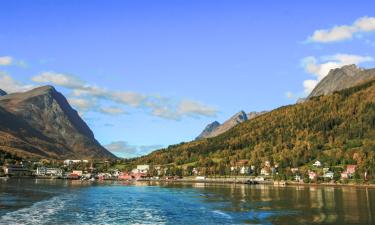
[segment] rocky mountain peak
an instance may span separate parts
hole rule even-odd
[[[5,90],[0,89],[0,96],[3,96],[7,95],[7,92],[3,91]]]
[[[352,87],[360,83],[375,77],[375,69],[363,69],[353,64],[351,65],[347,65],[340,68],[330,70],[326,77],[323,78],[313,90],[310,94],[307,99],[311,98],[311,97],[330,94],[336,91]]]
[[[100,158],[115,158],[112,154],[105,149],[96,141],[93,133],[86,123],[82,119],[77,112],[69,104],[65,97],[52,86],[42,86],[29,91],[9,94],[0,98],[0,106],[27,122],[32,127],[48,137],[55,142],[65,146],[69,150],[71,155],[75,157]]]
[[[195,139],[198,140],[206,137],[207,136],[208,136],[213,132],[221,125],[218,121],[215,121],[207,125],[200,135]]]
[[[247,114],[243,111],[241,111],[237,113],[228,121],[232,121],[236,123],[240,123],[244,121],[248,120]]]

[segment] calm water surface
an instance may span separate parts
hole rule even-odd
[[[358,188],[306,187],[280,187],[257,185],[253,186],[239,185],[187,184],[131,183],[124,182],[94,183],[75,181],[53,180],[11,179],[6,181],[0,180],[0,224],[165,224],[341,224],[375,224],[375,189]]]

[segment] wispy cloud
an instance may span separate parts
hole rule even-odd
[[[100,108],[100,112],[106,114],[113,115],[117,115],[126,114],[126,111],[123,109],[118,107],[112,106],[114,107],[104,107]]]
[[[308,38],[308,42],[328,43],[333,42],[341,41],[345,40],[352,39],[355,34],[359,34],[364,33],[375,31],[375,17],[369,17],[365,16],[358,19],[352,24],[350,25],[340,25],[327,29],[321,29],[314,31],[314,33]]]
[[[145,109],[155,116],[166,119],[178,120],[184,117],[192,117],[196,118],[203,117],[211,117],[216,116],[217,110],[212,107],[196,101],[186,100],[177,101],[172,99],[157,95],[147,95],[140,93],[128,91],[114,91],[101,87],[89,84],[72,75],[53,72],[49,71],[50,72],[44,72],[32,77],[32,81],[39,83],[45,83],[64,87],[71,90],[71,95],[70,102],[80,110],[85,111],[91,110],[96,111],[110,115],[119,115],[127,113],[120,107],[102,107],[99,100],[106,100],[122,106]],[[91,103],[95,101],[95,105]],[[89,104],[89,100],[92,102]]]
[[[139,156],[147,154],[154,150],[155,150],[159,149],[163,147],[162,145],[139,145],[141,146],[131,145],[124,141],[116,141],[109,144],[103,146],[113,153],[121,157],[130,158]]]
[[[3,72],[0,71],[0,88],[7,92],[8,93],[21,92],[29,90],[33,88],[34,87],[33,85],[23,84],[22,83],[15,80],[10,76],[7,73]]]
[[[13,58],[9,56],[4,56],[0,57],[0,66],[7,66],[12,65],[13,61]]]
[[[14,66],[23,67],[27,67],[27,65],[25,61],[23,60],[15,60],[13,57],[9,56],[0,56],[0,66]]]
[[[308,79],[303,82],[304,91],[307,96],[323,78],[328,74],[330,70],[334,69],[339,68],[345,65],[356,64],[360,64],[365,62],[369,62],[375,60],[369,56],[365,56],[346,54],[334,54],[336,55],[325,56],[318,58],[311,56],[302,59],[302,65],[306,72],[314,76],[314,79]]]

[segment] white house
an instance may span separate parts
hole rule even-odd
[[[320,161],[315,161],[313,165],[313,166],[317,167],[321,167],[322,165]]]
[[[327,172],[323,175],[324,178],[328,178],[333,179],[334,175],[334,173],[329,171]]]
[[[240,174],[249,174],[249,167],[245,166],[242,166],[240,170]]]
[[[140,173],[145,174],[147,174],[150,168],[150,166],[148,165],[137,165],[137,168],[133,169],[132,172],[132,173],[136,174]]]

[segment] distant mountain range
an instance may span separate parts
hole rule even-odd
[[[69,104],[65,97],[51,86],[44,86],[25,92],[8,94],[4,91],[0,90],[0,150],[10,152],[22,156],[58,159],[74,158],[81,159],[92,159],[117,158],[103,147],[100,144],[95,138],[92,131],[73,108]]]
[[[222,124],[221,124],[217,121],[215,121],[206,126],[204,130],[202,132],[196,139],[197,140],[205,138],[210,138],[215,137],[227,131],[237,125],[241,123],[254,118],[265,113],[267,111],[257,112],[251,112],[247,114],[243,111],[240,111],[233,116]]]
[[[251,119],[243,112],[238,113],[222,125],[217,122],[209,125],[197,140],[170,146],[165,149],[158,150],[134,160],[134,164],[147,163],[157,165],[172,165],[183,168],[192,167],[209,167],[211,171],[226,165],[234,163],[241,159],[247,159],[251,165],[261,168],[262,162],[268,160],[279,163],[280,168],[304,166],[318,159],[333,166],[342,163],[348,163],[357,164],[362,174],[366,171],[370,171],[375,177],[375,151],[375,88],[374,69],[364,70],[351,65],[338,69],[332,70],[325,79],[321,81],[306,100],[297,104],[284,106]],[[219,129],[224,132],[219,135]]]

